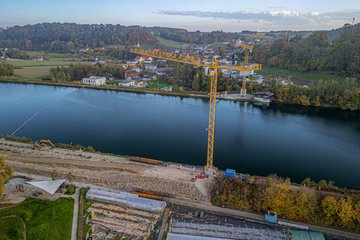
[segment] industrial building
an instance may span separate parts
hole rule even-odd
[[[83,78],[82,81],[83,84],[91,85],[96,86],[101,86],[106,84],[106,78],[104,77],[96,76],[92,76],[88,78]]]

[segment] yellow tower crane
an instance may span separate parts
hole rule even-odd
[[[242,43],[238,46],[241,47],[245,49],[244,64],[245,67],[249,67],[249,56],[251,52],[252,54],[253,46],[251,45]],[[242,87],[240,95],[241,97],[245,97],[246,95],[246,77],[243,77],[242,83]]]
[[[190,64],[196,67],[201,67],[208,70],[208,76],[210,76],[210,90],[209,95],[210,99],[208,121],[208,134],[207,155],[206,170],[212,172],[213,170],[214,141],[215,120],[216,114],[216,104],[217,90],[218,74],[218,70],[224,69],[240,71],[249,71],[262,69],[260,64],[254,64],[253,67],[237,66],[225,65],[227,66],[219,65],[218,60],[212,60],[210,65],[205,63],[210,62],[198,57],[180,54],[173,54],[165,52],[158,50],[144,50],[136,48],[132,48],[130,52],[141,55],[148,56],[155,58],[163,59],[167,60],[186,64]]]

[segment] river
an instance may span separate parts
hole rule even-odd
[[[11,134],[17,129],[16,136],[24,136],[34,139],[50,139],[55,142],[89,145],[100,151],[118,154],[148,157],[162,160],[197,165],[205,165],[206,158],[208,103],[206,99],[172,97],[150,94],[139,94],[111,91],[22,84],[0,83],[0,135]],[[308,176],[317,181],[323,179],[332,180],[339,186],[360,189],[360,112],[352,112],[330,109],[308,108],[297,106],[274,105],[269,108],[260,108],[247,103],[218,100],[215,136],[215,146],[214,165],[222,169],[233,168],[239,172],[260,175],[276,174],[299,182]]]

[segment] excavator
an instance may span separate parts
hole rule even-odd
[[[39,140],[35,142],[34,143],[34,149],[41,149],[45,147],[50,148],[48,147],[52,148],[55,148],[55,145],[50,141],[52,140],[46,140],[42,139],[40,140]]]

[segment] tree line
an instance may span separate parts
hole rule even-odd
[[[13,168],[5,163],[5,158],[2,156],[0,156],[0,200],[3,195],[4,189],[4,184],[12,177],[13,173]]]
[[[353,25],[347,25],[330,33],[326,31],[315,32],[307,37],[299,35],[297,35],[290,39],[279,39],[272,43],[270,47],[265,45],[259,45],[254,47],[254,61],[261,63],[267,66],[306,72],[309,71],[329,71],[344,75],[359,77],[360,73],[360,23]]]
[[[276,101],[282,103],[298,104],[305,106],[314,106],[318,107],[322,106],[335,107],[347,110],[360,110],[360,91],[359,82],[355,79],[346,78],[342,81],[334,80],[317,80],[312,87],[305,87],[291,84],[285,85],[274,78],[269,85],[262,87],[259,86],[255,83],[251,84],[255,90],[270,91],[274,93]]]
[[[0,62],[0,76],[13,76],[14,74],[14,68],[13,66],[9,64],[4,62]]]
[[[58,81],[79,81],[86,77],[95,76],[112,76],[116,78],[123,78],[124,70],[121,65],[111,64],[99,64],[101,63],[93,64],[87,64],[78,63],[74,64],[71,64],[67,67],[58,67],[50,69],[51,79]]]
[[[71,52],[81,48],[92,48],[103,47],[107,45],[124,44],[151,44],[156,42],[156,40],[149,31],[142,27],[138,26],[130,26],[128,27],[120,25],[104,24],[86,24],[64,23],[40,23],[40,24],[20,26],[15,26],[7,28],[0,32],[0,46],[8,48],[17,48],[27,50],[31,50],[57,52]]]
[[[220,178],[214,186],[212,197],[213,203],[219,206],[242,210],[249,210],[261,213],[267,212],[268,210],[275,211],[279,217],[312,224],[334,227],[356,232],[360,232],[360,201],[359,197],[355,197],[332,194],[325,194],[308,187],[297,187],[292,185],[289,179],[282,179],[275,176],[270,176],[264,180],[255,180],[251,176],[247,182],[240,179],[234,179]]]

